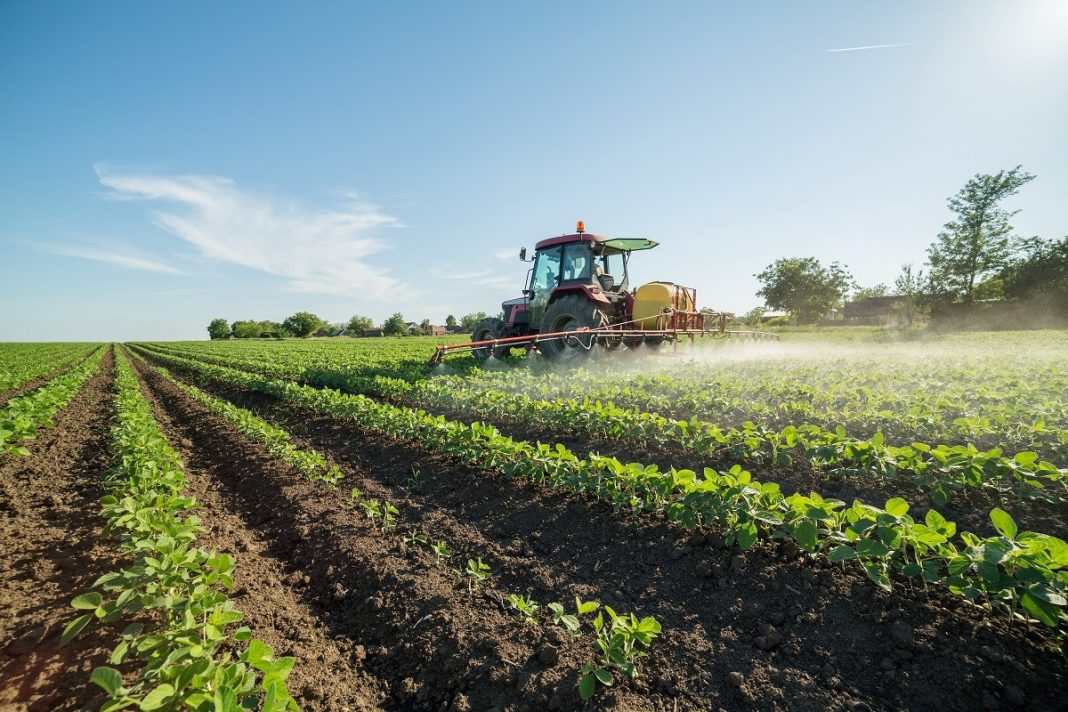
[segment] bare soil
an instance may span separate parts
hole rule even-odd
[[[482,472],[425,451],[233,386],[210,382],[200,386],[289,429],[299,446],[316,448],[341,467],[348,477],[335,491],[300,477],[160,377],[147,373],[154,394],[172,419],[173,436],[188,439],[196,456],[223,474],[228,507],[239,513],[277,559],[276,582],[297,575],[303,600],[334,636],[365,650],[367,668],[389,691],[381,706],[388,709],[583,709],[574,688],[578,668],[593,655],[589,636],[573,642],[552,625],[528,626],[500,607],[501,596],[522,592],[543,603],[593,598],[623,611],[656,616],[665,629],[641,664],[640,678],[599,692],[589,709],[730,710],[1064,709],[1068,704],[1068,665],[1048,632],[969,605],[941,589],[910,590],[904,582],[885,595],[854,570],[810,559],[788,542],[766,542],[744,553],[728,549],[714,529],[691,533],[659,521],[623,516],[596,502]],[[492,568],[492,578],[477,596],[424,547],[407,547],[400,535],[414,526],[455,550],[453,563],[480,555]],[[352,486],[393,502],[401,511],[400,533],[377,534],[347,501]]]
[[[95,578],[117,567],[115,554],[100,537],[104,522],[99,515],[98,498],[103,495],[100,479],[108,466],[108,436],[112,405],[113,353],[106,354],[100,371],[87,382],[66,408],[55,416],[55,427],[42,430],[28,445],[30,456],[0,458],[0,710],[51,710],[96,709],[104,699],[102,691],[88,681],[91,669],[105,663],[117,636],[105,626],[90,626],[67,647],[58,647],[62,628],[76,615],[69,601],[89,589]]]

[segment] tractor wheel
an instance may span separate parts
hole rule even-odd
[[[487,318],[478,323],[472,334],[471,341],[475,342],[502,338],[506,337],[506,329],[500,319],[494,318]],[[510,347],[506,346],[499,346],[495,347],[488,345],[482,347],[474,348],[471,353],[478,362],[482,362],[492,356],[497,359],[502,359],[509,355]]]
[[[541,321],[540,333],[548,333],[577,330],[584,327],[593,330],[608,326],[607,316],[591,301],[575,294],[571,294],[562,297],[547,307]],[[573,337],[558,338],[538,343],[540,348],[547,358],[560,361],[568,361],[585,357],[590,353],[594,339],[594,335],[577,335]]]

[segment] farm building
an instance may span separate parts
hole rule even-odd
[[[370,328],[363,330],[361,335],[364,337],[380,337],[384,335],[384,330],[381,328]]]

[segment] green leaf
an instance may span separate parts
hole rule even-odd
[[[93,618],[92,614],[84,614],[71,621],[64,629],[61,637],[60,646],[65,645],[77,635],[89,622]]]
[[[159,685],[150,692],[142,699],[139,707],[142,711],[147,712],[161,708],[166,704],[166,700],[173,695],[175,691],[172,685],[164,683]]]
[[[116,697],[122,688],[122,676],[120,672],[114,668],[103,666],[95,668],[91,674],[90,680],[99,686],[111,697]]]
[[[798,525],[795,526],[793,536],[800,546],[807,551],[811,552],[815,551],[817,543],[817,530],[814,524],[810,521],[806,519],[801,521]]]
[[[72,600],[71,604],[74,608],[82,610],[94,610],[99,607],[102,601],[102,597],[100,593],[96,592],[89,592],[80,595]]]
[[[990,513],[990,517],[997,531],[1007,538],[1012,539],[1015,537],[1018,531],[1016,524],[1009,514],[999,508],[994,508]]]
[[[895,517],[900,517],[906,514],[909,509],[909,504],[902,498],[892,498],[885,503],[885,511]]]
[[[578,685],[580,698],[585,701],[591,699],[596,689],[596,678],[592,672],[582,675]]]
[[[1060,612],[1056,606],[1036,598],[1029,593],[1024,593],[1021,597],[1020,602],[1022,607],[1038,620],[1051,628],[1057,626]]]
[[[828,554],[828,559],[832,562],[836,563],[855,558],[856,552],[850,547],[844,544],[837,547]]]

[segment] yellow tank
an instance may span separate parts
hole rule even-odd
[[[671,282],[651,282],[641,286],[636,290],[633,311],[633,318],[636,322],[634,326],[640,329],[662,329],[671,327],[670,316],[663,313],[664,308],[669,307],[681,311],[692,312],[696,310],[691,291]]]

